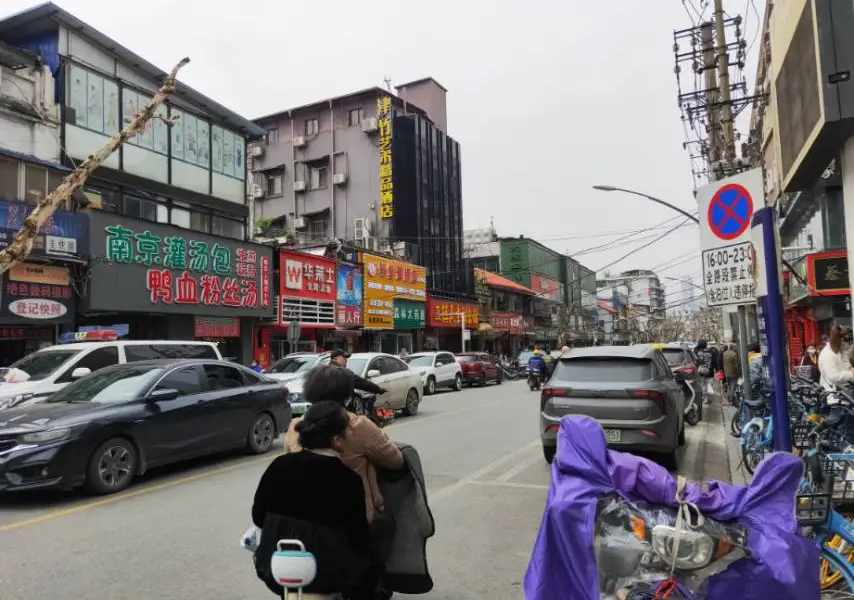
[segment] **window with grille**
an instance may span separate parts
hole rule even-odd
[[[302,324],[327,325],[334,326],[336,322],[334,306],[334,301],[330,300],[320,300],[304,298],[286,297],[282,297],[281,304],[282,322],[285,323],[295,320]]]

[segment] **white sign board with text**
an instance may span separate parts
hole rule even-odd
[[[764,189],[761,169],[752,169],[729,178],[717,181],[697,190],[696,197],[698,205],[704,287],[708,306],[719,306],[755,303],[755,284],[754,275],[755,255],[751,238],[750,226],[754,210],[764,205]]]

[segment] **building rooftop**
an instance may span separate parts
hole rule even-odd
[[[162,83],[167,73],[52,2],[48,2],[14,14],[0,21],[0,38],[13,43],[23,41],[27,38],[54,32],[61,25],[88,39],[103,51],[130,65],[139,72],[152,79]],[[249,136],[260,136],[266,133],[264,129],[183,83],[178,80],[174,96],[206,110],[224,124],[236,129]]]
[[[381,94],[385,94],[392,97],[392,102],[399,107],[403,107],[404,102],[399,97],[385,89],[378,86],[374,86],[353,92],[298,106],[282,110],[256,118],[254,122],[260,122],[294,113],[327,106],[331,103],[357,98],[364,96],[376,96]],[[406,102],[407,111],[416,113],[426,118],[427,116],[425,111],[410,102]]]

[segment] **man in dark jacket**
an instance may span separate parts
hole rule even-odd
[[[378,395],[385,394],[387,390],[360,376],[354,373],[353,378],[354,389]],[[348,359],[350,355],[342,350],[333,350],[330,354],[330,365],[346,368]]]
[[[741,376],[741,366],[739,357],[734,344],[730,344],[724,346],[724,351],[722,356],[723,368],[727,390],[727,397],[729,404],[735,405],[737,385],[738,378]]]

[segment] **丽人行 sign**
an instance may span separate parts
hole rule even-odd
[[[270,286],[272,273],[272,249],[256,244],[207,235],[171,226],[93,212],[90,216],[91,261],[88,293],[84,301],[85,309],[91,311],[181,313],[208,316],[271,316],[273,311]]]

